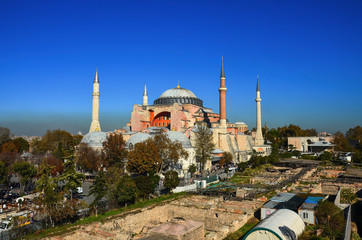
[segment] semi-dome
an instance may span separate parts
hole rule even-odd
[[[183,148],[191,148],[192,146],[190,141],[186,135],[181,132],[175,131],[169,131],[165,133],[169,138],[172,142],[176,142],[177,141],[181,143]]]
[[[203,107],[203,101],[196,97],[196,95],[191,91],[187,89],[183,88],[182,89],[179,85],[175,88],[169,89],[164,92],[159,98],[154,101],[154,105],[169,105],[174,103],[187,104],[191,104]]]
[[[89,145],[90,147],[95,148],[101,149],[103,146],[103,142],[106,141],[107,137],[107,133],[106,132],[98,131],[94,131],[85,135],[81,141],[81,143],[85,143]]]
[[[142,142],[146,140],[151,137],[149,134],[145,133],[138,133],[130,137],[126,144],[126,148],[133,149],[133,148],[137,143]]]

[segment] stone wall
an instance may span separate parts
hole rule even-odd
[[[222,198],[199,196],[193,196],[173,201],[165,205],[149,207],[127,212],[119,215],[109,220],[102,224],[98,223],[94,223],[83,227],[76,231],[63,236],[62,239],[69,240],[102,239],[106,236],[107,239],[140,239],[148,236],[151,229],[164,223],[170,222],[174,219],[180,219],[191,220],[203,223],[205,229],[208,233],[204,238],[209,240],[214,239],[223,239],[227,234],[235,231],[244,225],[249,218],[253,216],[254,211],[262,205],[262,202],[244,201],[223,201]]]

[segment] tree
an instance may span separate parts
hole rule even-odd
[[[6,141],[7,143],[10,139],[10,131],[9,129],[4,127],[0,127],[0,148]]]
[[[332,156],[330,152],[326,151],[324,153],[319,156],[320,160],[324,161],[325,160],[331,160],[332,158]]]
[[[220,160],[219,164],[222,166],[227,166],[231,163],[233,159],[232,154],[228,152],[224,152]]]
[[[77,187],[80,187],[82,183],[82,181],[85,177],[85,175],[77,172],[76,171],[74,162],[72,160],[68,160],[63,164],[64,170],[63,175],[60,176],[59,180],[62,180],[66,182],[65,185],[65,189],[69,190],[70,196],[70,197],[71,202],[73,198],[73,191],[75,191]]]
[[[361,143],[362,141],[362,128],[361,126],[357,126],[353,128],[351,128],[346,132],[346,136],[348,139],[352,139],[359,140]]]
[[[37,172],[36,168],[32,165],[31,164],[24,161],[19,161],[21,162],[16,162],[13,166],[13,171],[21,176],[21,188],[23,192],[24,190],[27,185],[32,179],[36,174]]]
[[[195,164],[191,164],[190,166],[189,164],[188,171],[189,172],[191,173],[191,178],[195,172],[196,172],[197,168]]]
[[[195,138],[196,144],[196,159],[200,164],[200,171],[204,169],[204,166],[207,161],[211,159],[212,155],[212,151],[214,150],[215,146],[214,142],[213,144],[213,139],[211,130],[205,126],[202,125],[195,128],[195,132],[196,140]]]
[[[48,130],[45,135],[41,138],[40,146],[38,146],[40,152],[45,153],[49,151],[55,156],[59,158],[68,158],[73,155],[74,151],[74,147],[77,143],[74,140],[72,135],[68,132],[63,130],[58,129],[56,130],[51,130],[53,131]]]
[[[118,184],[116,193],[116,198],[119,204],[127,206],[128,203],[134,203],[136,199],[138,194],[138,190],[136,185],[132,178],[129,176],[127,175],[123,175]]]
[[[43,163],[48,164],[51,168],[51,175],[54,176],[61,175],[63,172],[64,171],[63,160],[55,157],[51,155],[47,155],[49,156],[45,156],[42,160]]]
[[[5,166],[4,162],[0,161],[0,184],[1,184],[5,183],[7,179],[8,171],[6,167]]]
[[[140,175],[135,178],[135,182],[138,190],[139,196],[143,198],[143,199],[148,198],[151,193],[153,193],[154,189],[154,185],[152,179],[148,176]]]
[[[178,173],[176,171],[172,170],[165,172],[164,187],[169,191],[177,187],[180,181],[178,177]]]
[[[340,151],[344,152],[352,150],[350,146],[349,145],[348,141],[345,137],[343,133],[338,131],[338,132],[335,133],[333,139],[333,144],[335,145],[334,149],[336,150],[334,151]]]
[[[18,152],[18,151],[15,144],[12,142],[7,142],[3,144],[2,147],[2,153],[14,153]]]
[[[147,141],[145,142],[153,142],[158,152],[158,156],[161,161],[161,165],[159,169],[159,172],[163,172],[175,168],[175,165],[179,160],[181,158],[187,159],[188,155],[187,151],[185,151],[180,142],[176,141],[175,142],[171,141],[167,135],[163,134],[156,134],[153,138],[145,140]]]
[[[240,162],[238,165],[239,170],[242,172],[246,169],[248,168],[248,163],[246,162]]]
[[[77,149],[75,156],[75,161],[77,165],[77,168],[81,170],[82,171],[90,172],[97,171],[98,169],[101,165],[101,156],[98,151],[94,150],[85,143],[80,143]]]
[[[29,151],[29,145],[28,141],[27,141],[23,138],[22,137],[18,137],[18,138],[13,139],[11,142],[15,144],[17,151],[18,152],[20,153],[25,151]]]
[[[103,146],[104,160],[105,160],[104,164],[108,167],[115,166],[119,168],[123,169],[124,165],[124,161],[127,156],[127,153],[124,147],[125,147],[125,142],[121,133],[115,133],[107,136],[107,138],[105,142],[103,142]]]
[[[142,175],[146,175],[151,172],[158,172],[161,165],[161,161],[158,150],[154,141],[147,141],[141,142],[136,144],[133,150],[128,153],[128,157],[127,168],[129,172],[138,174]]]
[[[93,208],[94,206],[96,217],[98,213],[98,209],[101,204],[101,200],[106,196],[107,192],[107,188],[106,179],[105,175],[103,171],[100,171],[96,177],[94,181],[94,184],[90,187],[90,191],[88,196],[91,195],[92,195],[95,197],[91,205]]]
[[[335,239],[338,237],[342,237],[344,232],[344,228],[345,224],[344,215],[343,211],[336,206],[331,202],[327,201],[322,201],[318,206],[316,210],[316,216],[318,220],[320,227],[321,225],[324,229],[323,235],[330,237],[331,239]]]
[[[42,193],[37,200],[36,198],[36,202],[40,207],[40,211],[46,212],[51,224],[53,227],[55,224],[55,219],[59,219],[59,209],[62,205],[60,203],[63,197],[63,193],[57,190],[57,179],[51,177],[51,172],[53,167],[45,163],[42,163],[39,169],[38,175],[38,179],[36,182],[36,189]]]
[[[297,150],[293,150],[291,153],[293,157],[294,156],[298,157],[299,156],[301,152]]]

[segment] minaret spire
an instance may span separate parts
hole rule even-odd
[[[148,105],[148,96],[147,92],[146,83],[145,86],[143,96],[143,104],[141,105],[146,106]]]
[[[223,61],[223,57],[222,55],[222,60],[221,71],[220,78],[225,78],[224,66]]]
[[[99,121],[99,99],[100,95],[99,90],[99,81],[98,70],[97,68],[93,84],[93,94],[92,115],[92,120],[89,132],[97,131],[101,131],[101,129]]]
[[[264,145],[264,140],[262,135],[261,116],[261,102],[260,93],[259,82],[259,78],[257,74],[257,82],[256,97],[255,102],[256,100],[256,132],[255,145]]]
[[[98,71],[98,67],[96,70],[95,78],[94,79],[94,83],[99,83]]]
[[[223,58],[222,56],[222,61],[220,79],[220,86],[219,91],[220,103],[219,101],[220,107],[220,127],[224,129],[226,129],[226,93],[227,89],[225,85],[225,74],[224,69]]]

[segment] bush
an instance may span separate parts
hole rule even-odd
[[[167,190],[170,191],[172,189],[176,188],[178,186],[179,182],[180,181],[178,177],[178,173],[176,171],[170,170],[165,173],[164,185]]]

